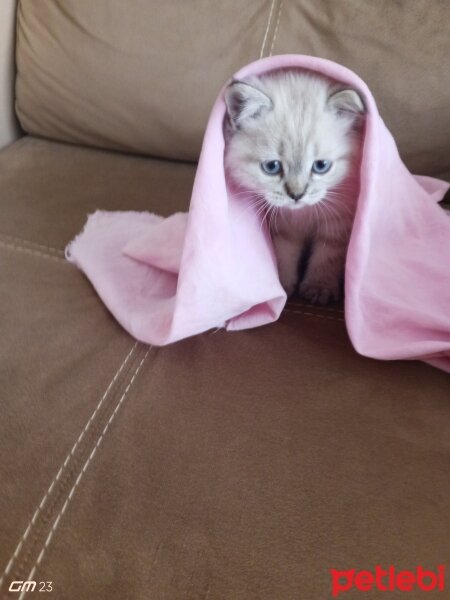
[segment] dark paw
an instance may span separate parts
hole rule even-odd
[[[304,281],[299,285],[298,290],[300,297],[310,303],[324,305],[332,302],[336,302],[340,300],[342,295],[341,290],[339,285],[332,285],[320,282],[310,282]]]

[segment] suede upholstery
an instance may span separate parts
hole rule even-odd
[[[91,2],[76,0],[50,1],[21,0],[19,8],[18,47],[17,111],[22,125],[27,132],[59,140],[179,159],[196,160],[211,106],[221,87],[241,66],[264,55],[282,53],[311,54],[343,63],[366,80],[409,168],[421,174],[439,174],[449,169],[450,143],[450,82],[446,58],[450,53],[450,37],[444,24],[450,22],[450,3],[442,0],[347,0],[337,3],[333,0],[249,1],[239,0],[135,1],[133,10],[119,0],[98,0]]]
[[[374,361],[357,355],[350,345],[340,307],[317,308],[290,301],[277,324],[237,333],[211,332],[161,349],[134,342],[114,321],[82,274],[64,259],[63,247],[81,228],[88,213],[100,208],[114,210],[148,210],[164,215],[187,209],[196,165],[162,158],[196,158],[210,103],[223,81],[239,64],[272,52],[314,52],[349,63],[376,89],[389,127],[397,134],[407,162],[426,173],[450,173],[448,121],[435,119],[438,111],[445,110],[450,91],[443,66],[448,49],[448,4],[437,0],[415,0],[373,3],[368,0],[265,2],[133,2],[133,11],[117,1],[20,1],[17,97],[18,115],[29,133],[0,153],[0,600],[20,597],[7,589],[13,580],[52,581],[50,597],[59,600],[275,600],[332,598],[329,569],[373,569],[376,565],[434,569],[450,556],[448,499],[449,495],[450,377],[422,363]],[[177,89],[174,81],[189,66],[190,74]],[[364,595],[371,600],[389,596],[374,589]],[[422,94],[418,81],[426,82],[434,93]],[[400,119],[400,107],[406,97],[409,111]],[[416,590],[404,596],[419,600],[424,593]],[[397,90],[393,96],[382,75]],[[190,81],[203,90],[199,98]],[[414,82],[416,96],[406,94]],[[415,45],[406,32],[414,30]]]

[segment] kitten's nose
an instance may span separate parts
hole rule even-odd
[[[298,191],[294,192],[287,183],[286,185],[285,183],[285,188],[287,195],[291,198],[296,202],[302,198],[306,193],[307,185],[302,191]]]

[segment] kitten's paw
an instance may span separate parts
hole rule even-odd
[[[286,293],[288,297],[292,296],[295,292],[297,287],[298,281],[297,260],[288,260],[289,257],[282,256],[277,258],[278,266],[278,274],[280,282]]]
[[[291,297],[295,292],[297,284],[297,280],[292,278],[284,278],[280,277],[280,282],[288,297]]]
[[[303,281],[298,288],[298,292],[301,298],[313,304],[317,304],[324,305],[334,301],[339,301],[341,298],[341,292],[340,285],[335,285],[323,282],[313,282]]]

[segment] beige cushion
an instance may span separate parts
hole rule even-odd
[[[138,0],[131,3],[117,0],[73,0],[36,2],[32,0],[22,0],[20,4],[18,50],[17,110],[24,128],[29,132],[60,140],[92,144],[102,147],[183,159],[197,159],[205,123],[213,102],[223,83],[241,65],[258,58],[267,23],[271,2],[231,0],[225,2],[205,0],[174,1]]]
[[[444,172],[450,168],[450,90],[447,61],[450,51],[450,4],[445,0],[320,0],[311,1],[209,0],[174,1],[136,0],[131,3],[115,0],[48,0],[41,2],[21,0],[18,33],[18,56],[17,109],[22,125],[28,132],[56,139],[180,159],[197,159],[210,107],[221,86],[239,67],[263,54],[288,52],[312,54],[342,62],[361,75],[373,90],[385,120],[397,139],[402,156],[414,171],[431,174]]]
[[[26,137],[0,153],[0,410],[0,575],[16,551],[11,570],[0,586],[1,599],[18,600],[19,594],[6,594],[13,580],[53,581],[53,593],[24,595],[31,600],[332,600],[329,569],[373,568],[377,565],[414,569],[418,563],[433,570],[450,555],[448,449],[450,415],[450,376],[422,363],[407,361],[375,361],[357,355],[350,345],[340,309],[307,307],[289,302],[277,324],[238,332],[210,332],[150,351],[130,338],[114,321],[83,274],[63,258],[62,249],[94,208],[149,210],[167,214],[187,206],[195,166],[60,144]],[[444,595],[348,593],[352,600],[443,600]]]

